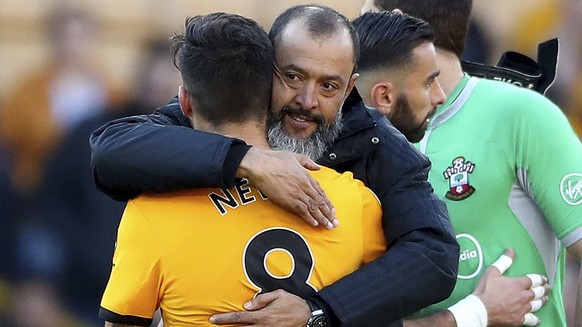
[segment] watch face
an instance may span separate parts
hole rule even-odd
[[[318,316],[313,319],[313,323],[312,326],[315,327],[325,327],[327,326],[325,316]]]

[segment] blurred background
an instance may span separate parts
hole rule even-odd
[[[0,0],[0,326],[29,327],[103,326],[97,315],[101,294],[108,277],[118,221],[125,204],[112,201],[95,189],[90,170],[89,134],[102,124],[116,117],[149,112],[164,104],[177,93],[179,78],[169,51],[169,38],[176,30],[181,32],[185,16],[220,11],[234,12],[254,18],[267,30],[276,16],[289,6],[305,3],[317,3],[331,6],[352,19],[357,16],[364,1],[220,0],[98,0],[69,1],[47,0]],[[464,59],[494,65],[503,51],[519,51],[535,59],[538,43],[554,37],[560,37],[560,55],[557,79],[548,96],[561,106],[581,136],[582,127],[582,39],[577,31],[582,30],[582,0],[474,0],[474,19]],[[571,265],[568,276],[573,284],[577,270]],[[572,305],[571,288],[566,287],[568,307]]]

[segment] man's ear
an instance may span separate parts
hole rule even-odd
[[[397,93],[396,86],[392,83],[384,81],[376,83],[372,88],[370,92],[370,105],[375,108],[381,113],[386,116],[390,115],[396,101],[396,97]]]
[[[358,73],[354,73],[350,78],[349,82],[348,80],[348,85],[346,89],[346,92],[344,96],[343,101],[345,101],[352,91],[355,86],[356,82],[359,77],[359,75]]]
[[[190,119],[192,118],[193,111],[189,95],[187,91],[183,85],[180,85],[179,88],[178,96],[181,109],[184,116]]]

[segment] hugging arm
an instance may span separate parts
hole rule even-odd
[[[210,133],[200,132],[192,129],[189,122],[182,114],[176,98],[166,106],[157,110],[153,114],[121,118],[108,123],[96,130],[90,137],[92,156],[91,161],[96,184],[99,189],[114,199],[125,201],[142,193],[157,193],[173,191],[196,187],[233,187],[236,171],[240,162],[250,147],[240,140],[225,137]]]
[[[456,279],[458,256],[458,246],[449,226],[446,211],[441,202],[433,197],[431,187],[425,188],[426,177],[423,169],[410,168],[410,174],[396,174],[398,182],[394,185],[383,184],[386,189],[380,198],[387,207],[384,211],[384,227],[390,248],[385,254],[349,275],[324,288],[307,299],[311,304],[323,309],[327,317],[328,326],[402,326],[401,319],[419,310],[428,305],[446,298],[452,290]],[[249,301],[250,306],[245,306],[248,311],[224,313],[215,315],[213,323],[220,325],[235,324],[240,325],[275,326],[297,326],[305,323],[309,317],[309,306],[306,302],[287,292],[280,290],[260,295]],[[369,186],[377,192],[384,190],[373,181]],[[406,220],[393,219],[389,214],[396,212]],[[398,197],[398,190],[405,194],[411,193],[408,199]],[[394,199],[395,204],[387,204],[388,199]],[[425,218],[413,218],[417,214]],[[370,168],[371,162],[363,163]]]
[[[397,321],[431,304],[441,301],[449,296],[455,285],[458,266],[459,247],[449,221],[446,206],[435,196],[426,178],[431,164],[407,143],[389,138],[385,141],[396,146],[382,149],[365,164],[368,177],[354,176],[360,179],[364,179],[367,186],[372,189],[381,201],[383,210],[383,226],[388,244],[388,251],[382,256],[315,294],[312,300],[332,311],[338,325],[353,326],[384,326],[388,323]]]
[[[236,178],[248,178],[253,185],[260,189],[275,203],[300,217],[312,225],[321,224],[328,228],[337,223],[333,206],[319,185],[304,168],[316,170],[320,167],[306,157],[297,155],[284,151],[276,151],[252,148],[241,140],[194,130],[189,121],[183,116],[176,98],[168,104],[149,115],[134,116],[118,119],[108,123],[93,132],[89,140],[92,152],[92,165],[95,182],[99,189],[114,199],[122,201],[126,201],[142,193],[159,193],[175,191],[191,188],[212,187],[229,188],[234,186]]]

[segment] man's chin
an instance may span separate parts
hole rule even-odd
[[[426,128],[423,124],[423,128],[422,129],[418,129],[412,132],[405,133],[405,135],[408,141],[412,143],[416,143],[421,141],[424,136],[426,132]]]
[[[310,137],[316,132],[317,128],[316,126],[315,128],[311,127],[312,128],[293,126],[289,126],[289,124],[285,123],[284,122],[283,126],[285,133],[291,137],[295,138],[296,139],[306,139]]]

